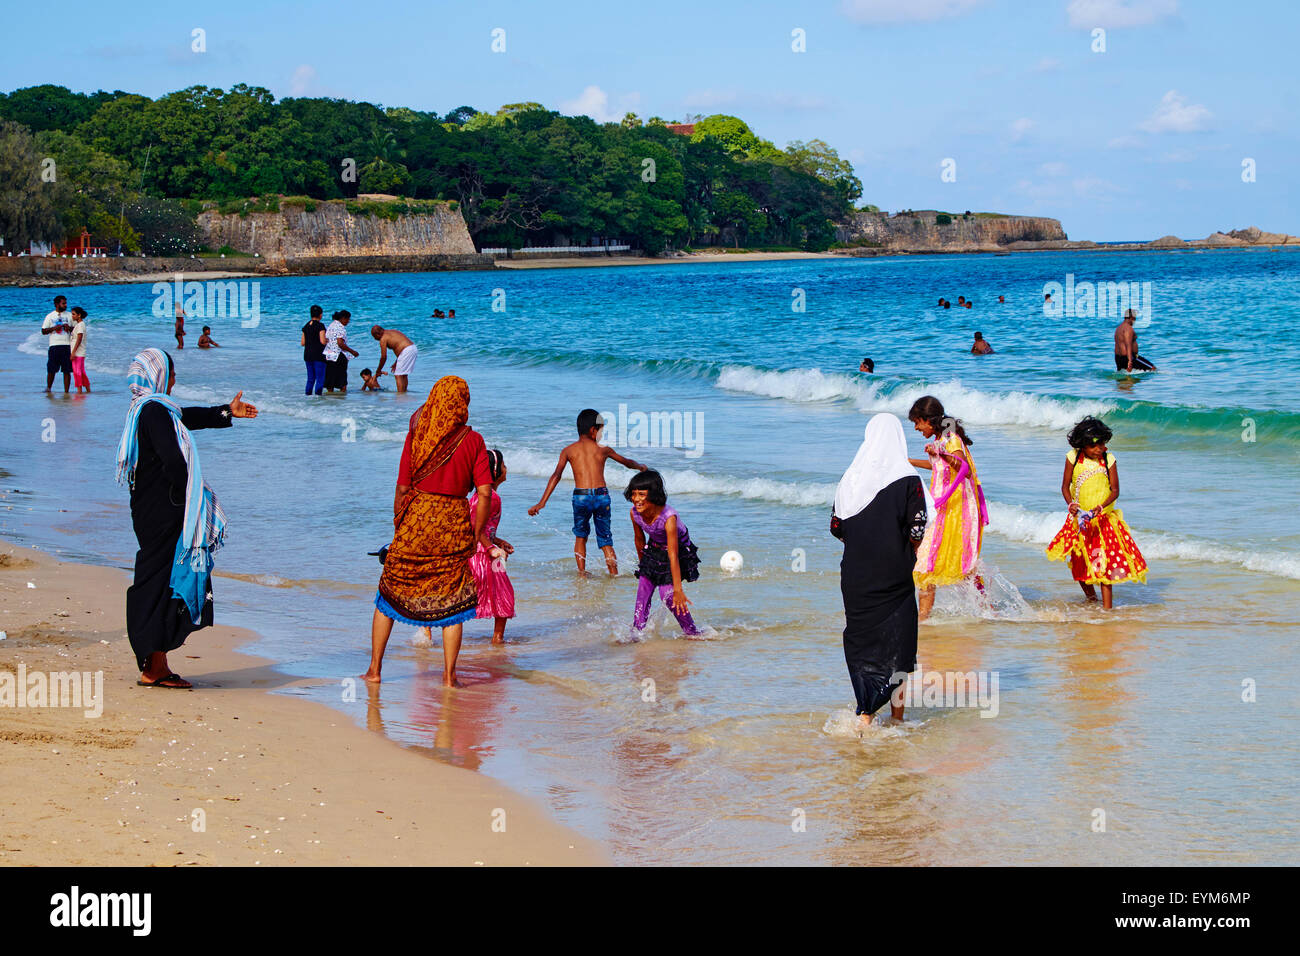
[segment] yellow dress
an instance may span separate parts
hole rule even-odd
[[[1075,516],[1067,515],[1065,523],[1046,549],[1049,559],[1070,562],[1073,579],[1081,583],[1110,585],[1134,581],[1144,584],[1148,566],[1133,538],[1120,510],[1112,505],[1097,513],[1081,530]],[[1072,448],[1066,458],[1073,465],[1070,493],[1082,512],[1095,511],[1110,495],[1109,469],[1115,462],[1114,456],[1108,453],[1104,464],[1081,455]]]
[[[982,542],[982,528],[988,521],[983,495],[973,460],[967,447],[955,432],[926,445],[926,450],[932,464],[931,493],[937,499],[952,484],[958,472],[940,455],[940,451],[967,463],[968,473],[927,528],[918,549],[913,575],[915,584],[922,588],[956,584],[971,578],[976,574]]]

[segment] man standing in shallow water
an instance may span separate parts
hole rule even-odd
[[[1138,353],[1138,346],[1135,328],[1135,313],[1133,309],[1128,309],[1121,323],[1116,328],[1114,336],[1116,370],[1131,372],[1135,370],[1148,371],[1156,371],[1156,367]]]
[[[386,329],[376,324],[371,330],[372,337],[380,343],[381,349],[379,362],[374,374],[377,378],[383,371],[387,356],[388,349],[392,349],[394,356],[394,364],[391,372],[398,393],[407,392],[409,374],[413,371],[418,354],[418,350],[408,337],[398,330]]]

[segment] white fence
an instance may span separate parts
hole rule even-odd
[[[531,247],[511,250],[506,248],[481,248],[481,254],[498,255],[526,255],[530,254],[539,255],[563,253],[568,254],[574,253],[625,252],[631,250],[631,245],[621,245],[583,246]]]

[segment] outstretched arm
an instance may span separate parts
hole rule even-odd
[[[564,469],[569,460],[567,446],[561,453],[558,464],[549,479],[543,495],[537,504],[528,509],[528,514],[533,517],[543,508],[563,475]]]
[[[616,452],[613,448],[607,447],[607,455],[626,468],[641,471],[647,470],[648,466],[627,458]]]
[[[381,350],[378,365],[375,371],[375,376],[382,374],[387,356],[387,349],[386,345],[381,338],[380,343]]]

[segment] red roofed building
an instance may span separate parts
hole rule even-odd
[[[686,123],[684,124],[666,124],[666,128],[672,132],[680,135],[689,136],[693,135],[695,131],[695,123]]]

